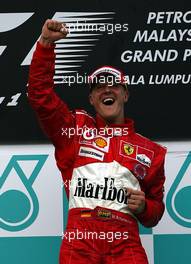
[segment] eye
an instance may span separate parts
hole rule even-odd
[[[105,84],[97,83],[99,84],[94,84],[93,88],[91,88],[97,91],[103,89],[105,86]]]
[[[111,86],[114,88],[120,88],[121,85],[119,83],[115,83]]]
[[[100,89],[104,87],[104,85],[102,84],[97,84],[96,87],[96,89]]]

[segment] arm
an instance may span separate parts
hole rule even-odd
[[[145,192],[144,209],[136,214],[137,219],[141,222],[140,223],[146,227],[152,227],[156,225],[157,225],[163,214],[165,208],[163,200],[164,192],[164,183],[165,179],[164,172],[164,160],[155,175],[155,179],[151,185]]]
[[[164,212],[164,208],[165,208],[163,201],[164,189],[164,183],[165,179],[164,172],[164,159],[166,151],[164,148],[161,148],[160,155],[159,154],[161,161],[159,165],[155,164],[156,169],[154,170],[152,175],[150,179],[149,178],[145,184],[144,192],[142,191],[135,190],[131,189],[128,188],[128,207],[136,217],[139,221],[140,223],[146,227],[152,227],[156,225],[158,225],[157,224],[161,218]]]
[[[44,25],[42,29],[42,33],[33,56],[30,68],[29,77],[28,95],[30,103],[37,114],[41,124],[47,135],[48,135],[52,140],[56,133],[61,133],[61,127],[63,126],[70,127],[74,125],[74,119],[66,104],[57,96],[53,89],[54,87],[54,80],[53,82],[54,70],[55,58],[54,49],[55,45],[54,42],[59,39],[64,38],[67,34],[67,30],[65,29],[63,24],[52,20],[47,20]]]

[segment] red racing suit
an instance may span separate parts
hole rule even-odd
[[[60,256],[60,263],[65,264],[85,263],[89,261],[93,263],[148,263],[139,239],[137,221],[147,227],[155,226],[163,215],[164,209],[163,199],[164,169],[164,161],[166,149],[161,146],[134,132],[134,122],[128,118],[123,125],[113,125],[107,126],[100,117],[93,118],[82,110],[69,111],[66,103],[61,100],[54,91],[54,85],[53,81],[55,62],[54,46],[46,48],[38,43],[30,67],[28,97],[33,108],[37,114],[41,125],[55,147],[55,156],[57,165],[61,172],[69,201],[69,219],[66,231],[71,230],[88,230],[107,233],[113,231],[119,231],[128,232],[128,242],[121,238],[109,243],[107,239],[102,239],[98,237],[89,239],[75,239],[71,241],[67,238],[63,240]],[[128,198],[125,187],[144,191],[146,196],[146,206],[144,212],[134,215],[128,208]]]

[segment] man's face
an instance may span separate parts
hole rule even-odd
[[[113,123],[119,123],[123,122],[124,116],[124,103],[127,102],[128,98],[128,92],[122,85],[118,84],[110,85],[107,83],[98,84],[94,87],[89,96],[90,102],[94,107],[99,116],[103,118],[106,122]]]

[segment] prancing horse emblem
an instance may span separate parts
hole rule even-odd
[[[134,147],[130,146],[132,145],[126,144],[124,146],[124,150],[127,155],[129,155],[133,154],[134,150]]]

